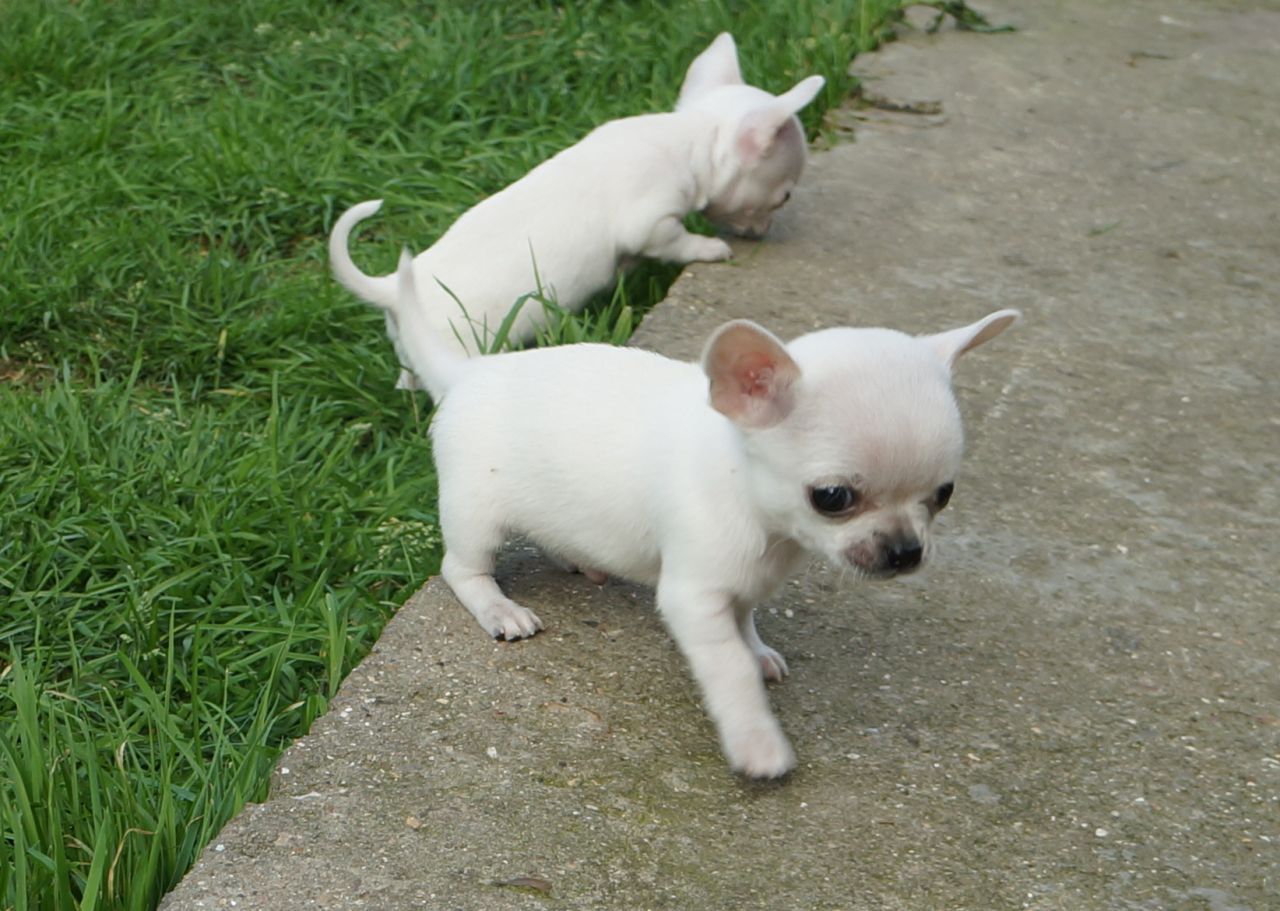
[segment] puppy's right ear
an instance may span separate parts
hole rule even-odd
[[[745,320],[735,320],[721,326],[710,338],[703,353],[702,366],[710,381],[710,405],[736,424],[745,428],[760,429],[775,425],[789,414],[793,405],[793,387],[800,375],[800,370],[779,339],[755,323]]]
[[[716,88],[727,85],[739,85],[744,83],[739,65],[735,41],[730,33],[724,31],[690,64],[681,88],[676,107],[677,111],[694,98]]]

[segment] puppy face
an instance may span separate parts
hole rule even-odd
[[[742,160],[740,166],[725,185],[713,196],[703,212],[716,225],[738,236],[758,239],[766,234],[777,211],[788,202],[805,166],[807,153],[806,141],[799,120],[793,116],[783,122],[763,154]]]
[[[690,65],[680,92],[677,109],[702,111],[715,116],[720,122],[720,139],[716,163],[718,183],[703,213],[719,226],[741,236],[760,237],[768,230],[774,213],[789,199],[806,163],[807,147],[802,127],[795,114],[812,100],[825,83],[821,76],[810,76],[779,97],[743,82],[733,38],[724,32]]]
[[[747,436],[756,486],[773,516],[795,540],[837,567],[883,578],[916,570],[932,552],[930,528],[934,516],[947,504],[963,453],[963,433],[946,366],[925,344],[891,330],[843,330],[820,332],[794,341],[787,350],[801,367],[792,409],[781,422]]]
[[[963,432],[950,381],[951,366],[959,355],[1001,332],[1016,319],[1015,311],[1002,311],[961,330],[918,338],[883,329],[831,329],[807,335],[784,347],[777,340],[726,328],[713,337],[703,361],[711,381],[711,404],[742,428],[753,498],[771,526],[836,566],[869,576],[887,577],[916,570],[931,554],[930,523],[950,499],[963,449]]]

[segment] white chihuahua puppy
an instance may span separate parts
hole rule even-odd
[[[763,680],[779,680],[788,672],[784,658],[760,639],[753,622],[753,608],[778,588],[808,551],[863,576],[886,577],[915,570],[930,555],[930,521],[949,501],[964,442],[949,377],[957,357],[1001,333],[1019,317],[1017,311],[1002,310],[964,328],[917,338],[886,329],[837,328],[814,332],[786,344],[744,319],[724,324],[708,340],[700,367],[634,348],[579,344],[469,358],[442,338],[419,304],[412,258],[406,251],[400,262],[401,297],[392,307],[410,365],[439,404],[431,427],[444,543],[443,578],[488,634],[508,640],[531,636],[543,625],[536,615],[503,595],[494,578],[495,554],[509,533],[521,533],[564,561],[656,587],[658,608],[698,681],[731,768],[753,777],[778,777],[794,767],[794,754],[770,709]]]
[[[682,218],[698,210],[742,233],[762,233],[770,215],[788,199],[805,163],[805,141],[796,113],[811,101],[824,84],[822,76],[809,76],[780,97],[742,84],[732,37],[724,33],[689,66],[677,111],[610,121],[463,214],[414,264],[419,304],[432,330],[472,354],[489,345],[513,307],[520,306],[507,333],[516,342],[529,342],[547,319],[539,295],[568,310],[580,310],[591,295],[615,280],[618,269],[640,256],[682,263],[728,259],[732,251],[724,240],[686,232]],[[373,277],[356,268],[347,248],[353,226],[378,211],[381,200],[358,203],[339,217],[330,235],[329,250],[334,276],[352,293],[381,308],[390,308],[397,295],[396,274]],[[405,362],[394,316],[387,316],[387,332]],[[397,388],[417,388],[411,372],[403,370]]]

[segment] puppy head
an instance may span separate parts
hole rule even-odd
[[[916,570],[931,554],[930,525],[950,498],[963,449],[963,433],[949,378],[958,356],[997,336],[1018,318],[1018,312],[1005,309],[963,328],[919,338],[886,329],[832,329],[811,333],[786,345],[753,323],[738,320],[721,327],[708,342],[702,365],[710,380],[710,405],[741,429],[747,453],[753,499],[772,527],[838,566],[869,576],[887,577]]]
[[[733,37],[723,32],[689,66],[677,103],[676,111],[701,111],[713,115],[720,125],[715,158],[715,186],[704,214],[718,225],[744,237],[761,237],[767,232],[774,213],[789,199],[806,163],[807,147],[802,126],[795,115],[813,99],[824,84],[822,76],[810,76],[779,97],[743,82]]]

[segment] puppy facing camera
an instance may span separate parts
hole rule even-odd
[[[546,311],[537,298],[550,298],[567,311],[580,311],[592,294],[613,283],[621,266],[642,256],[679,263],[727,260],[733,252],[723,239],[690,233],[682,223],[687,214],[700,211],[736,232],[757,235],[766,229],[773,212],[786,202],[805,164],[805,139],[795,114],[814,98],[825,82],[821,76],[810,76],[779,97],[742,83],[733,38],[724,33],[689,67],[676,111],[612,120],[463,214],[432,246],[413,260],[418,302],[429,327],[444,340],[471,355],[486,350],[500,326],[506,326],[510,340],[526,344],[546,322]],[[335,279],[355,295],[383,309],[392,308],[398,293],[396,275],[369,276],[356,267],[347,248],[353,227],[379,210],[381,200],[358,203],[339,217],[330,235],[329,252]],[[387,316],[386,328],[403,364],[407,362],[395,316]],[[411,372],[404,371],[398,387],[419,388]]]
[[[754,608],[773,593],[809,553],[821,555],[834,567],[877,579],[912,572],[930,558],[932,520],[950,500],[964,445],[950,374],[960,356],[999,335],[1019,318],[1016,310],[1001,310],[965,327],[918,338],[888,329],[826,328],[786,343],[745,319],[729,322],[711,334],[699,365],[632,348],[579,344],[471,358],[440,336],[419,302],[415,264],[406,252],[399,267],[400,293],[392,308],[410,365],[439,403],[431,431],[440,488],[440,518],[446,551],[441,575],[487,634],[504,640],[533,636],[543,625],[539,616],[505,596],[494,579],[495,555],[509,533],[523,534],[557,558],[594,574],[615,576],[655,587],[658,609],[696,678],[731,768],[747,776],[772,779],[794,768],[795,756],[769,706],[764,680],[780,680],[788,673],[784,657],[761,640],[754,623]]]

